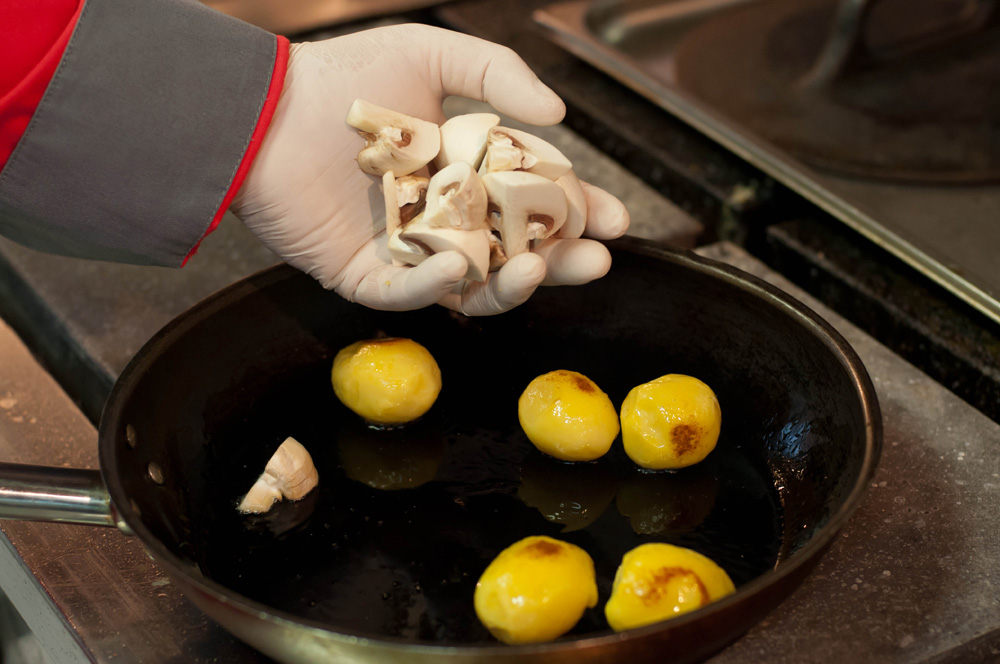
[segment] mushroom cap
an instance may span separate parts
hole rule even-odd
[[[485,153],[488,131],[499,124],[500,117],[491,113],[474,113],[454,116],[440,126],[441,141],[440,151],[433,161],[434,166],[439,170],[458,162],[465,162],[478,170]]]
[[[486,227],[474,230],[434,227],[427,224],[422,218],[419,223],[415,221],[403,228],[399,237],[404,242],[424,248],[428,256],[446,251],[457,251],[467,260],[468,268],[465,278],[475,281],[485,281],[489,271],[490,259],[490,230]]]
[[[524,171],[555,180],[571,170],[572,164],[556,147],[537,136],[520,130],[498,126],[489,130],[485,157],[479,169],[480,175],[497,171],[517,170]]]
[[[487,192],[473,167],[468,162],[456,162],[444,168],[431,178],[427,189],[424,222],[433,227],[473,230],[487,227]]]
[[[387,247],[393,259],[402,265],[408,265],[413,266],[418,265],[432,254],[427,247],[415,243],[409,242],[402,238],[402,228],[398,228],[393,234],[389,236]]]
[[[292,437],[287,437],[268,461],[263,472],[242,500],[238,508],[242,513],[262,513],[268,511],[274,503],[283,499],[300,500],[318,484],[318,473],[310,455],[304,446]]]
[[[359,130],[366,140],[366,146],[358,153],[357,162],[363,172],[382,177],[387,171],[392,171],[397,178],[414,172],[430,163],[439,152],[441,138],[439,126],[434,123],[393,111],[359,99],[352,104],[346,119],[347,124]]]

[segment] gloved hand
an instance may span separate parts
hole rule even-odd
[[[590,239],[549,240],[536,251],[515,256],[483,284],[465,281],[466,259],[456,252],[440,252],[415,267],[392,266],[385,251],[384,212],[378,179],[360,171],[355,159],[365,140],[344,121],[355,98],[440,124],[445,120],[441,101],[451,94],[487,102],[501,113],[528,124],[549,125],[560,122],[566,109],[559,98],[538,80],[523,61],[510,49],[466,35],[422,25],[401,25],[369,30],[321,42],[292,44],[283,91],[264,141],[230,209],[277,255],[346,298],[380,310],[408,310],[439,303],[472,316],[504,312],[527,300],[539,284],[581,284],[605,275],[610,266],[610,255],[603,245]],[[585,184],[589,210],[585,235],[601,240],[623,235],[630,221],[623,205],[610,194]]]

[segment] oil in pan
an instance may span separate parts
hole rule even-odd
[[[676,472],[643,472],[624,455],[619,438],[605,457],[590,463],[568,464],[543,455],[526,439],[517,421],[517,396],[532,376],[525,368],[561,361],[550,354],[494,369],[488,382],[481,379],[481,370],[437,353],[445,383],[437,404],[420,421],[390,431],[368,427],[337,401],[330,387],[328,363],[312,366],[275,385],[214,441],[228,452],[216,458],[209,504],[200,512],[197,530],[205,540],[199,564],[207,576],[246,597],[339,632],[453,644],[485,643],[494,640],[473,613],[472,598],[478,576],[502,549],[528,535],[549,535],[581,546],[594,559],[600,598],[567,636],[609,631],[603,612],[621,555],[641,543],[661,541],[693,548],[718,562],[738,586],[773,568],[778,560],[783,528],[779,498],[767,466],[740,437],[739,410],[724,408],[722,436],[716,450],[702,464]],[[234,505],[252,483],[273,447],[290,434],[308,448],[320,473],[320,485],[303,502],[278,504],[266,515],[246,518]],[[582,370],[606,390],[617,406],[637,378],[625,375],[612,357],[591,356]]]

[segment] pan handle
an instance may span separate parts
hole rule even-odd
[[[123,527],[112,504],[99,470],[92,470],[5,463],[0,463],[0,519],[7,519],[70,523],[90,525]]]

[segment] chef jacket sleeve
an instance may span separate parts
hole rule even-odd
[[[130,263],[170,266],[182,265],[221,218],[238,189],[263,138],[281,91],[289,49],[287,40],[207,8],[192,0],[45,0],[39,4],[58,16],[48,18],[47,29],[35,31],[46,44],[19,42],[21,66],[10,68],[19,79],[0,89],[0,233],[21,244],[52,253]],[[0,42],[24,25],[0,22]],[[0,10],[6,2],[17,6],[19,0],[0,0]]]

